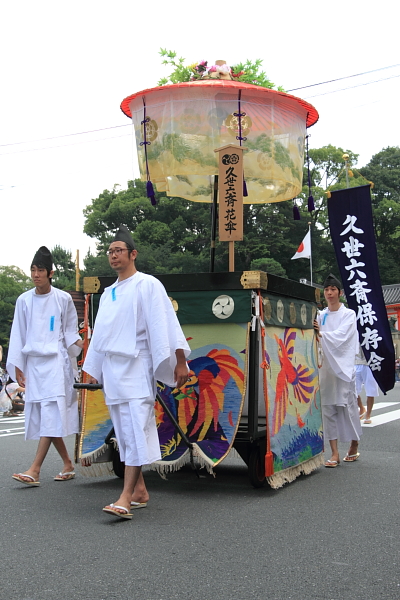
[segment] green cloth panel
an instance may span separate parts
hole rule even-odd
[[[264,320],[267,325],[271,325],[289,328],[312,329],[317,309],[316,304],[286,297],[269,294],[262,292],[264,303]]]
[[[241,323],[250,321],[252,316],[251,305],[251,290],[227,290],[226,292],[204,291],[168,292],[170,298],[177,302],[178,306],[177,315],[181,325],[188,324],[221,323],[225,322],[234,323]],[[213,303],[221,296],[229,297],[231,300],[223,299],[222,303],[229,302],[226,312],[230,312],[233,299],[233,313],[227,318],[219,318],[213,314]]]

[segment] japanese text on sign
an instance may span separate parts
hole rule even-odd
[[[364,270],[365,264],[363,257],[363,250],[369,242],[364,237],[364,230],[356,226],[357,217],[353,215],[348,215],[343,223],[346,226],[340,235],[345,236],[341,250],[347,257],[349,264],[345,265],[345,269],[348,273],[347,281],[352,282],[348,285],[352,291],[349,296],[354,296],[358,307],[356,314],[359,325],[361,343],[361,347],[369,351],[373,349],[370,353],[368,364],[372,370],[381,370],[381,362],[385,359],[374,350],[379,350],[379,342],[383,339],[378,330],[373,324],[377,321],[376,312],[373,306],[368,300],[368,294],[372,291],[367,280],[367,275]]]

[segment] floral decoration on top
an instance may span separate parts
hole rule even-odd
[[[185,66],[184,64],[185,58],[180,58],[176,59],[177,54],[173,51],[169,51],[161,48],[159,53],[164,59],[161,64],[174,66],[174,71],[167,77],[159,80],[158,86],[193,81],[214,79],[233,80],[252,84],[271,89],[275,89],[275,84],[268,79],[264,71],[260,71],[262,60],[258,59],[253,62],[249,60],[230,67],[222,60],[217,60],[214,64],[209,66],[207,61],[205,60]],[[276,89],[283,92],[285,91],[280,85]]]

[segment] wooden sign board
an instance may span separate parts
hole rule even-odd
[[[219,212],[219,241],[243,241],[243,150],[246,148],[230,144],[215,150],[218,154],[219,175],[218,182]]]

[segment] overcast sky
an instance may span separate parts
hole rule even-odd
[[[0,265],[17,265],[27,272],[36,249],[41,245],[53,246],[58,244],[75,253],[78,248],[82,259],[95,242],[83,234],[83,209],[104,190],[119,184],[123,187],[139,172],[132,153],[131,121],[120,112],[120,102],[130,94],[156,85],[159,78],[169,73],[158,53],[160,46],[175,50],[190,63],[205,59],[211,64],[221,58],[232,64],[249,59],[261,58],[268,78],[288,90],[369,71],[377,72],[292,92],[312,103],[320,113],[320,121],[309,130],[311,149],[331,144],[359,153],[359,166],[364,166],[381,148],[400,145],[400,121],[398,117],[400,70],[398,20],[393,11],[396,4],[387,0],[368,5],[364,2],[287,1],[274,3],[263,0],[220,2],[206,0],[196,3],[178,0],[145,2],[117,0],[111,2],[84,0],[64,2],[41,0],[20,0],[16,2],[3,2],[0,11],[1,92],[0,97]]]

